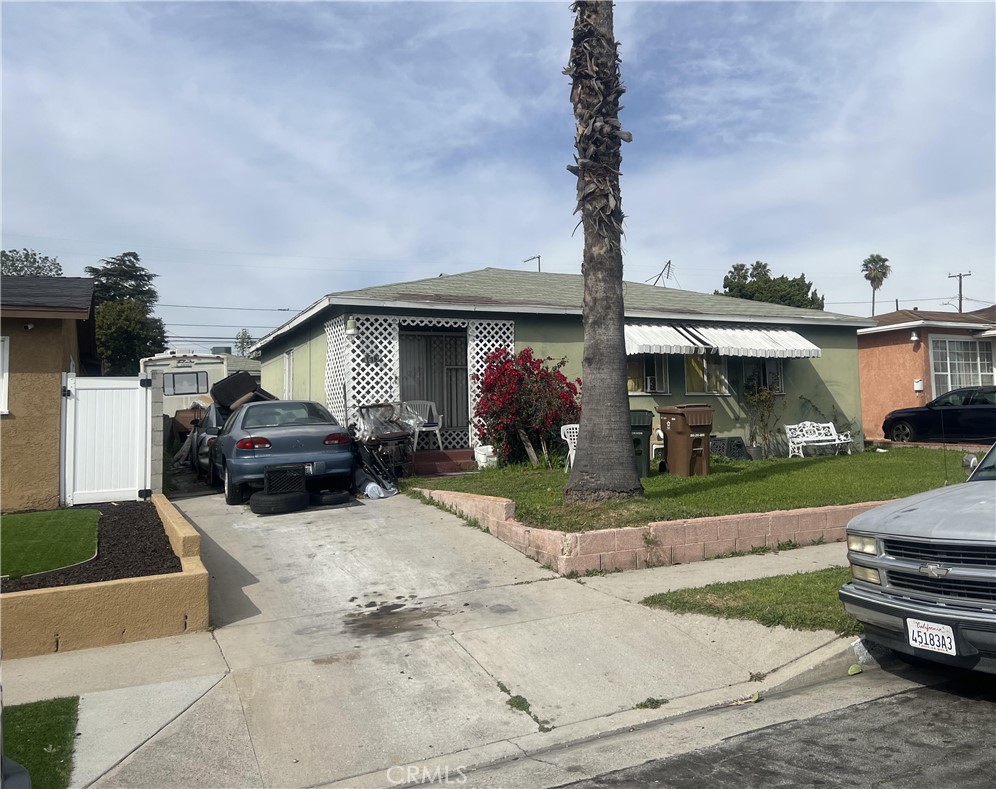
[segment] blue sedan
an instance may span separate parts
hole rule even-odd
[[[242,504],[246,487],[263,488],[264,470],[269,465],[302,464],[308,477],[316,487],[349,487],[353,465],[352,437],[322,405],[309,401],[267,401],[244,404],[231,414],[211,447],[210,474],[213,480],[220,478],[224,483],[225,499],[228,504]]]

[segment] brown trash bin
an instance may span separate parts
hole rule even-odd
[[[660,415],[661,429],[665,437],[666,449],[666,460],[668,472],[675,476],[702,476],[710,474],[710,446],[709,441],[715,410],[710,406],[702,404],[681,404],[674,406],[659,406],[655,408]]]

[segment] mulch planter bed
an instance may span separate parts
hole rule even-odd
[[[128,501],[111,504],[86,505],[80,508],[97,509],[101,514],[98,526],[98,545],[96,558],[81,564],[17,579],[8,579],[0,582],[0,592],[15,592],[137,577],[182,572],[180,559],[174,554],[155,505],[151,502]]]

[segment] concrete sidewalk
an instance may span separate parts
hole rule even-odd
[[[707,583],[813,570],[847,563],[842,543],[576,580],[561,579],[487,534],[467,527],[458,518],[404,497],[283,516],[259,517],[212,496],[178,503],[203,534],[202,554],[212,576],[212,633],[5,662],[4,699],[10,704],[64,695],[82,696],[73,786],[237,786],[394,785],[410,764],[443,764],[466,768],[518,758],[523,753],[630,729],[633,725],[727,702],[761,691],[844,673],[854,657],[848,641],[827,632],[806,632],[648,609],[637,602],[648,594]],[[659,711],[634,708],[650,697],[669,699]],[[528,701],[528,713],[508,706],[510,695]]]

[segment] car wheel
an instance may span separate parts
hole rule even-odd
[[[911,425],[905,421],[898,421],[891,426],[889,438],[893,441],[903,443],[913,441],[913,431]]]
[[[207,472],[207,484],[213,488],[218,487],[221,483],[213,462],[209,457]]]
[[[331,491],[333,492],[315,493],[310,494],[310,502],[311,506],[328,506],[346,504],[350,499],[350,495],[348,491]]]
[[[289,492],[270,494],[258,492],[251,495],[249,501],[250,510],[257,514],[280,514],[301,511],[309,506],[309,495],[304,491],[293,491]]]
[[[238,505],[243,503],[243,494],[242,485],[235,484],[232,480],[227,466],[223,469],[224,479],[224,493],[226,503],[230,505]]]

